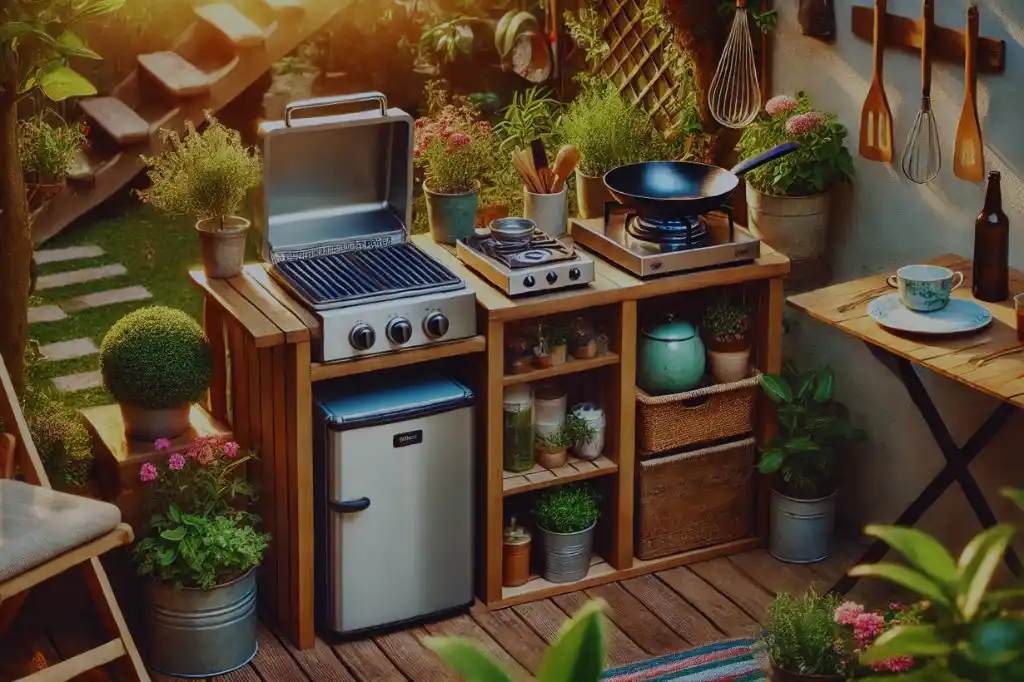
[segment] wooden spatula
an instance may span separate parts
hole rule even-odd
[[[884,21],[887,9],[886,0],[875,0],[874,33],[873,80],[862,110],[860,131],[859,152],[866,159],[890,164],[893,158],[893,116],[885,92],[883,81],[883,73],[885,42]]]
[[[954,172],[957,177],[978,184],[985,178],[985,168],[982,138],[976,100],[977,81],[976,62],[979,28],[979,12],[977,6],[972,3],[967,9],[967,23],[965,49],[965,95],[963,107],[957,130],[954,151]]]

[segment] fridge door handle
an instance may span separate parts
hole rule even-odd
[[[330,500],[329,505],[332,510],[339,513],[352,513],[364,511],[370,506],[370,499],[366,497],[362,497],[357,499],[338,502]]]

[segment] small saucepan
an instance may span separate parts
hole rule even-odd
[[[490,236],[499,241],[507,243],[512,243],[525,242],[530,240],[536,228],[536,223],[529,219],[517,217],[507,217],[494,220],[489,225]]]

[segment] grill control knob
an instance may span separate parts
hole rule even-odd
[[[581,271],[578,267],[574,267],[569,270],[569,278],[574,281],[579,279],[581,276]]]
[[[365,323],[359,323],[354,326],[350,332],[349,339],[351,346],[357,350],[368,350],[375,344],[376,338],[375,332],[371,326]]]
[[[528,288],[534,286],[536,282],[534,277],[531,275],[527,275],[523,280],[523,285]]]
[[[412,327],[410,323],[406,318],[399,317],[391,320],[388,324],[386,330],[386,334],[390,341],[398,345],[406,344],[411,339],[412,333]]]
[[[558,278],[557,273],[553,271],[549,271],[546,276],[546,279],[549,284],[554,285]]]
[[[448,332],[449,326],[449,320],[444,314],[438,311],[434,311],[425,318],[423,325],[425,334],[432,339],[437,339],[442,337]]]

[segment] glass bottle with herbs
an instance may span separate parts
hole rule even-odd
[[[529,384],[509,387],[505,392],[503,403],[503,469],[512,472],[524,472],[534,467],[534,400]]]

